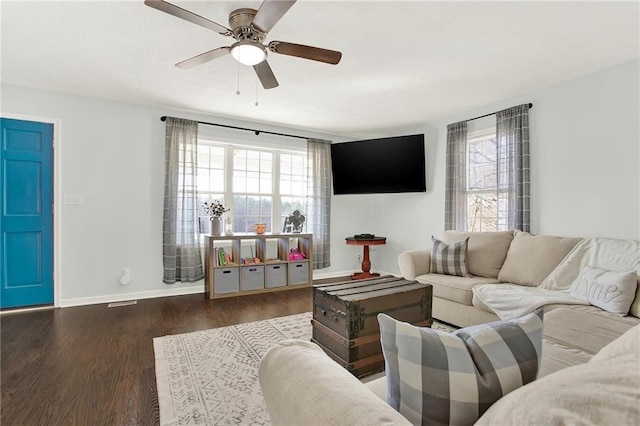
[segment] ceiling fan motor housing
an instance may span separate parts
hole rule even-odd
[[[255,9],[247,8],[241,8],[231,12],[229,16],[229,25],[232,30],[234,38],[239,41],[248,40],[258,43],[262,43],[266,34],[258,30],[252,25],[253,20],[257,12]]]

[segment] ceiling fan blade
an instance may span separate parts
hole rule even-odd
[[[280,86],[271,68],[266,60],[258,64],[253,66],[254,69],[264,89],[270,89]]]
[[[342,52],[292,43],[277,41],[273,41],[269,43],[269,49],[276,53],[303,58],[336,65],[341,60]]]
[[[273,27],[293,5],[297,0],[264,0],[256,14],[252,22],[253,26],[259,30],[265,33],[269,32]]]
[[[219,24],[180,7],[162,0],[145,0],[144,3],[148,6],[198,25],[212,30],[224,35],[230,35],[232,34],[231,30]]]
[[[195,56],[191,58],[187,59],[176,64],[175,66],[182,69],[189,69],[226,55],[230,53],[230,47],[219,47],[221,48],[214,49]]]

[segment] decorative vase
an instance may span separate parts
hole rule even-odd
[[[264,234],[266,230],[266,224],[264,223],[258,223],[254,225],[254,229],[257,234]]]
[[[221,235],[222,231],[222,220],[221,216],[212,216],[210,217],[211,223],[211,235],[217,236]]]

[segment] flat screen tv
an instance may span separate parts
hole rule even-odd
[[[424,134],[392,137],[331,144],[331,152],[333,187],[334,195],[351,194],[426,192]]]

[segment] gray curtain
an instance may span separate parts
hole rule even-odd
[[[193,282],[203,279],[204,275],[198,236],[198,199],[196,186],[197,182],[197,148],[198,122],[179,118],[167,117],[166,122],[165,153],[165,183],[163,233],[163,257],[164,273],[163,282],[169,284],[177,282]]]
[[[467,140],[467,121],[454,123],[447,126],[446,159],[445,202],[445,230],[467,230],[466,215],[467,210],[465,193],[466,189],[466,162]]]
[[[322,269],[330,266],[330,221],[331,199],[331,172],[330,141],[314,139],[307,139],[307,146],[307,180],[308,184],[306,205],[307,211],[307,230],[313,234],[313,269]]]
[[[530,228],[530,169],[528,104],[524,104],[501,111],[496,114],[497,122],[497,129],[498,159],[497,163],[498,177],[498,229],[518,229],[529,232]],[[501,215],[500,212],[507,212]]]

